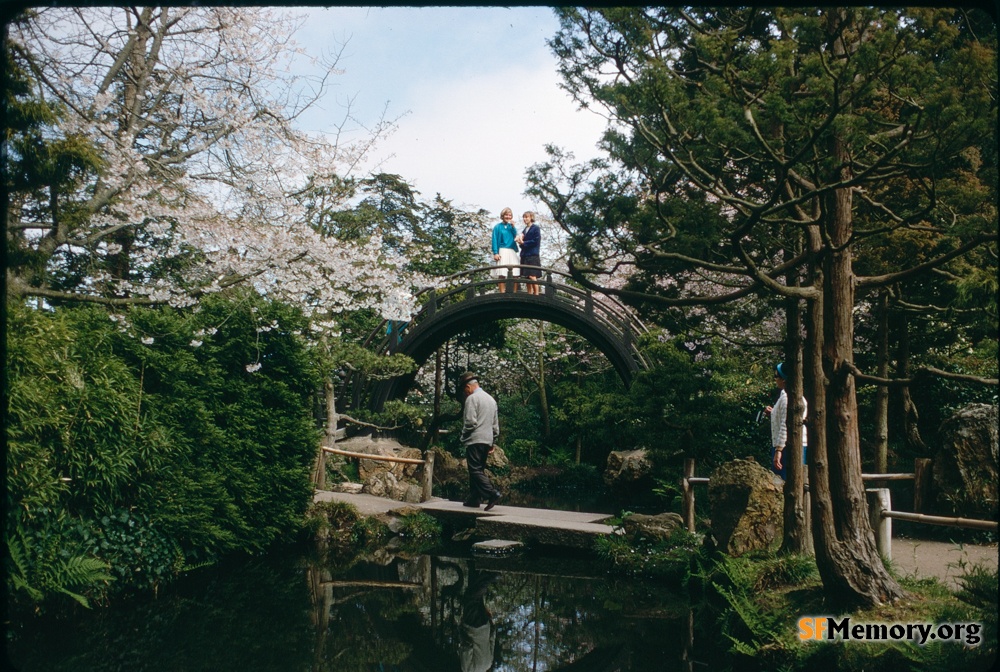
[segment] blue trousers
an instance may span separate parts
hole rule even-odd
[[[786,472],[787,470],[787,461],[783,460],[781,471],[774,469],[774,465],[773,467],[775,450],[772,445],[770,468],[772,472],[778,474],[783,480],[787,480]],[[806,466],[807,446],[803,444],[802,451],[802,464]]]

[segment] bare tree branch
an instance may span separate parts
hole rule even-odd
[[[870,384],[892,387],[905,387],[913,385],[930,376],[970,383],[991,386],[1000,385],[1000,379],[948,372],[934,367],[920,367],[914,370],[910,378],[889,379],[865,374],[852,363],[845,363],[848,369],[859,383]]]

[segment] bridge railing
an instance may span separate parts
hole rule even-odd
[[[461,272],[442,278],[438,284],[424,289],[417,293],[416,298],[421,307],[409,322],[385,320],[381,325],[364,343],[365,347],[391,353],[401,341],[406,330],[412,329],[424,319],[432,317],[436,312],[461,302],[498,291],[498,284],[504,283],[506,292],[513,293],[516,286],[522,293],[526,284],[539,286],[539,300],[557,302],[563,305],[568,305],[590,317],[627,343],[634,343],[649,330],[624,305],[604,295],[570,284],[572,278],[568,273],[537,266],[542,276],[536,279],[512,275],[514,270],[523,267],[519,265],[500,266],[507,271],[503,279],[491,276],[498,266],[488,266]],[[642,365],[649,365],[643,358]]]

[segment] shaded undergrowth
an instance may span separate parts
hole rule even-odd
[[[953,591],[936,579],[916,579],[896,576],[910,596],[895,603],[845,614],[830,607],[813,557],[762,551],[735,558],[710,550],[681,529],[665,541],[630,541],[623,537],[601,539],[596,552],[613,573],[659,579],[687,589],[700,631],[725,644],[729,654],[727,665],[734,670],[882,670],[923,672],[972,671],[991,669],[997,658],[998,572],[980,565],[960,565],[959,591]],[[907,640],[862,642],[810,638],[806,629],[814,622],[801,620],[830,616],[841,622],[848,616],[854,624],[973,624],[973,630],[957,641],[929,640],[922,644]]]

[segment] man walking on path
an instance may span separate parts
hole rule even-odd
[[[485,511],[492,510],[501,498],[501,493],[492,483],[485,472],[487,458],[499,435],[498,411],[496,401],[480,387],[475,374],[467,372],[460,377],[459,386],[461,393],[465,395],[463,413],[464,418],[460,441],[465,446],[470,485],[470,498],[463,503],[467,506],[478,508],[481,502],[486,501]]]

